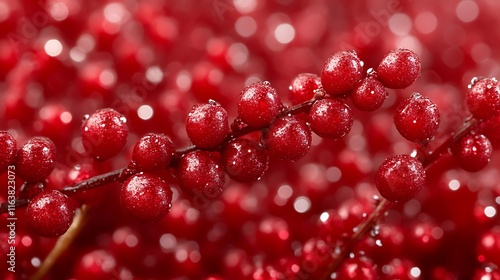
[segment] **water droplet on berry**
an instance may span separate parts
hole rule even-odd
[[[89,119],[90,117],[90,115],[89,114],[85,114],[82,118],[82,121],[85,121]]]
[[[271,86],[271,83],[268,81],[264,81],[263,84],[269,86]]]
[[[470,89],[482,78],[478,77],[473,77],[470,82],[468,86],[468,89]]]

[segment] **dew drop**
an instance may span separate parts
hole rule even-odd
[[[374,69],[373,68],[369,68],[367,71],[367,76],[372,76],[376,73]]]
[[[268,81],[264,81],[263,84],[267,86],[271,86],[271,83]]]
[[[481,79],[478,77],[473,77],[470,82],[468,86],[468,89],[470,89]]]
[[[221,106],[221,104],[216,101],[212,99],[209,99],[208,103],[211,105],[216,106]]]
[[[89,119],[90,117],[90,115],[89,114],[85,114],[82,119],[82,121],[85,121]]]

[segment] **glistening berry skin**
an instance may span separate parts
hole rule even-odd
[[[223,168],[218,159],[213,156],[210,152],[197,150],[197,151],[190,152],[181,157],[177,169],[176,175],[179,185],[183,191],[193,196],[208,199],[214,198],[221,193],[225,182],[225,173]]]
[[[0,174],[4,173],[8,168],[8,166],[14,164],[16,159],[17,149],[17,143],[16,141],[11,134],[6,131],[0,131]]]
[[[311,130],[305,121],[294,117],[283,117],[272,123],[265,136],[266,148],[270,150],[270,154],[282,159],[292,161],[296,161],[304,157],[310,149],[312,139]]]
[[[479,80],[472,84],[467,92],[466,96],[466,100],[469,111],[471,112],[473,116],[479,119],[486,119],[494,116],[500,114],[500,83],[495,79],[485,78]]]
[[[402,202],[407,201],[416,196],[424,185],[425,179],[425,171],[422,163],[415,158],[408,155],[398,155],[386,159],[382,164],[377,173],[376,180],[376,186],[381,195],[389,201],[398,202]]]
[[[380,63],[377,69],[378,74],[378,78],[382,83],[386,87],[394,89],[402,89],[407,87],[414,83],[420,76],[421,72],[421,63],[420,59],[413,51],[406,49],[397,49],[386,54]]]
[[[310,100],[315,96],[315,90],[322,88],[321,79],[318,75],[310,73],[303,73],[295,77],[292,82],[289,88],[289,98],[293,106]]]
[[[410,141],[417,142],[423,142],[434,136],[439,126],[440,120],[440,114],[438,108],[435,103],[428,99],[417,93],[414,94],[402,102],[396,109],[394,117],[394,123],[397,129],[403,137]]]
[[[26,212],[26,222],[33,232],[37,234],[48,238],[60,236],[65,233],[71,224],[76,210],[76,204],[68,197],[59,191],[53,190],[49,190],[40,193],[33,197],[27,207]]]
[[[467,134],[460,139],[452,148],[452,152],[460,167],[470,172],[476,172],[482,170],[490,161],[493,150],[492,145],[488,138],[481,134]]]
[[[167,166],[171,161],[175,152],[173,144],[167,135],[161,134],[149,133],[142,137],[136,144],[133,149],[132,156],[132,161],[136,169],[142,171],[147,171]]]
[[[255,142],[247,139],[240,138],[229,142],[224,148],[222,154],[221,161],[227,173],[231,179],[241,182],[248,182],[257,181],[264,174],[268,167],[269,157],[265,149]]]
[[[39,182],[44,180],[51,173],[54,168],[56,156],[56,149],[54,143],[49,139],[45,137],[34,137],[24,144],[19,150],[17,154],[16,171],[22,179],[28,182]]]
[[[360,110],[369,112],[374,111],[380,108],[389,95],[386,89],[380,81],[373,75],[368,76],[355,88],[350,96],[352,102],[354,106]]]
[[[241,94],[238,105],[238,115],[241,120],[250,126],[256,128],[260,128],[266,126],[272,122],[280,112],[282,108],[282,104],[276,91],[268,82],[257,82],[244,88]]]
[[[126,122],[126,118],[115,110],[110,108],[98,110],[87,119],[84,122],[81,128],[82,140],[83,146],[90,155],[98,160],[105,160],[115,156],[122,150],[126,143],[128,134],[128,128]]]
[[[332,96],[345,95],[351,92],[363,78],[363,68],[362,63],[354,51],[342,51],[336,53],[329,57],[324,65],[321,75],[321,82],[325,91]]]
[[[120,203],[127,213],[132,217],[143,223],[151,223],[156,222],[162,218],[171,208],[172,196],[172,191],[167,183],[158,176],[146,173],[141,173],[132,176],[125,181],[122,186],[120,192]]]
[[[222,142],[229,132],[228,116],[226,110],[218,104],[212,102],[208,104],[202,104],[194,106],[192,110],[186,118],[186,131],[188,136],[193,143],[195,145],[200,148],[213,148],[217,146]]]
[[[312,131],[321,137],[331,139],[339,139],[345,136],[350,132],[353,122],[353,115],[349,106],[342,102],[332,99],[322,99],[314,103],[309,113],[309,118]]]

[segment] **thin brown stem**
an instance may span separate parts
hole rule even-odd
[[[87,216],[88,210],[85,204],[81,209],[79,213],[75,216],[71,225],[67,232],[58,239],[54,247],[49,254],[45,259],[37,271],[31,279],[36,280],[43,279],[53,266],[60,257],[72,243],[79,233],[83,227],[85,223]]]

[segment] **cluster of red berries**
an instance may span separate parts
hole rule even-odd
[[[354,119],[349,102],[360,111],[371,112],[380,108],[389,95],[387,89],[403,89],[411,85],[420,75],[421,63],[416,54],[408,49],[396,49],[387,54],[376,68],[364,71],[364,66],[354,51],[344,51],[336,53],[327,59],[321,75],[307,73],[298,75],[292,82],[289,91],[292,108],[283,105],[276,90],[267,82],[256,82],[244,88],[239,97],[236,120],[229,126],[228,114],[222,106],[214,101],[194,106],[185,121],[186,133],[194,146],[177,150],[168,136],[157,133],[146,134],[135,143],[129,166],[120,171],[114,180],[122,182],[119,197],[120,203],[128,214],[143,223],[158,222],[172,207],[173,192],[169,182],[175,181],[183,192],[194,198],[214,199],[223,192],[227,175],[236,182],[256,182],[266,173],[270,161],[277,158],[288,161],[301,160],[312,146],[313,132],[324,139],[337,140],[348,135],[352,128]],[[47,237],[56,237],[68,231],[79,204],[68,196],[91,184],[93,188],[109,182],[90,177],[82,179],[73,186],[57,190],[38,187],[53,172],[56,156],[56,147],[49,138],[33,137],[18,149],[15,139],[7,131],[0,131],[0,172],[5,172],[9,166],[14,165],[19,176],[25,182],[17,199],[29,201],[26,210],[27,223],[34,233]],[[303,244],[297,263],[283,265],[284,270],[271,272],[281,276],[275,278],[305,279],[300,277],[307,275],[308,279],[319,279],[333,271],[340,280],[359,276],[350,275],[356,270],[369,280],[377,276],[370,258],[348,258],[340,268],[331,269],[337,254],[328,254],[330,245],[348,243],[349,232],[360,224],[367,213],[373,213],[374,209],[367,202],[356,214],[348,213],[358,217],[348,223],[340,222],[340,210],[322,214],[320,220],[323,224],[320,228],[321,236]],[[494,79],[483,78],[474,80],[466,95],[467,104],[472,116],[469,126],[450,139],[450,148],[459,166],[470,172],[482,170],[489,163],[493,150],[491,141],[498,141],[498,117],[500,113],[500,84]],[[418,151],[411,155],[400,154],[387,158],[377,172],[375,184],[382,197],[391,202],[405,202],[415,197],[425,184],[427,167],[434,162],[435,154]],[[117,156],[126,145],[128,133],[127,119],[114,109],[102,109],[85,118],[81,128],[82,144],[88,155],[99,162]],[[404,138],[425,148],[439,128],[440,114],[436,104],[418,93],[414,93],[398,105],[394,113],[394,125]],[[320,268],[311,269],[307,265],[316,259],[319,251],[329,256],[321,260]],[[269,222],[269,232],[279,232],[279,222]],[[496,258],[484,253],[483,257],[494,262]]]

